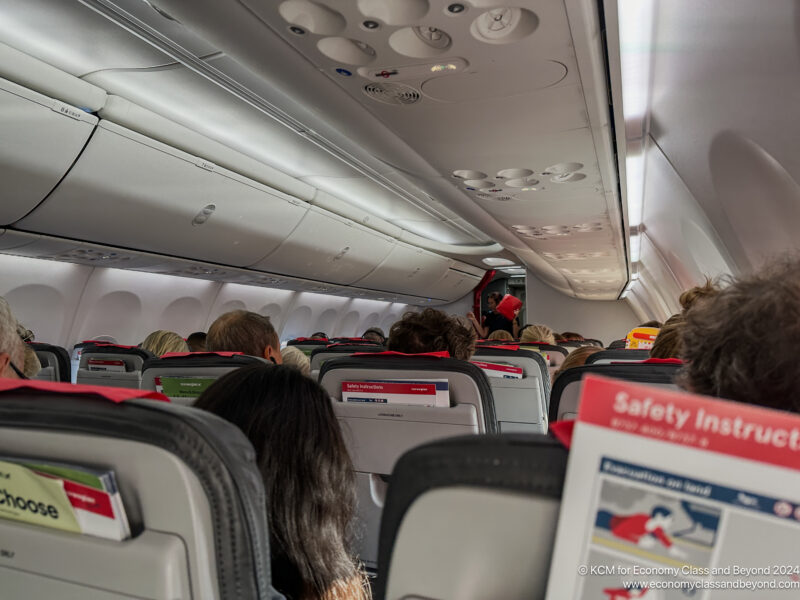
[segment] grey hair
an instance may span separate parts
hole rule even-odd
[[[0,297],[0,352],[8,353],[15,364],[21,367],[24,357],[24,348],[23,343],[17,332],[18,328],[18,323],[11,311],[9,304],[4,298]]]

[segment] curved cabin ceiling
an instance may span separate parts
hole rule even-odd
[[[86,0],[81,4],[39,0],[15,0],[5,3],[0,40],[132,104],[111,103],[98,114],[120,124],[124,112],[141,107],[274,169],[268,185],[410,244],[477,266],[488,256],[502,257],[525,266],[562,293],[592,299],[617,299],[628,279],[597,16],[593,4],[569,0],[519,8],[481,0],[463,3],[460,12],[439,1],[369,2],[214,0]],[[169,128],[153,125],[146,131],[122,124],[191,154],[169,137]],[[47,215],[33,212],[31,232],[58,234]],[[109,243],[108,239],[91,238],[78,227],[86,241]],[[379,269],[367,281],[386,279]]]

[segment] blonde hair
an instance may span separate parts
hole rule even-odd
[[[24,346],[24,361],[22,369],[24,375],[29,378],[33,378],[41,371],[42,365],[34,349],[30,345],[26,344]]]
[[[513,339],[512,334],[505,330],[494,330],[488,337],[489,340],[498,341],[512,341]]]
[[[148,335],[142,343],[141,347],[159,357],[168,353],[179,352],[188,352],[189,350],[185,340],[176,333],[164,330],[157,330]]]
[[[308,356],[295,346],[287,346],[281,350],[281,356],[283,364],[298,370],[304,375],[309,376],[310,374],[310,361]]]
[[[555,338],[553,330],[549,327],[545,325],[536,324],[527,326],[523,331],[520,338],[520,342],[540,342],[552,345],[555,345]]]

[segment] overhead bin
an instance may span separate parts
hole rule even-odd
[[[436,297],[431,292],[437,281],[441,280],[451,265],[451,260],[424,250],[398,242],[378,267],[365,277],[355,282],[360,287],[368,288],[421,296],[431,298]]]
[[[283,243],[283,244],[263,260],[251,268],[345,285],[350,284],[364,277],[379,265],[392,252],[393,240],[385,236],[319,208],[312,207],[306,214],[300,224]]]
[[[0,224],[8,225],[22,218],[46,197],[68,170],[86,144],[98,121],[96,117],[72,106],[30,90],[10,81],[0,79],[0,172],[3,189],[0,207]]]
[[[17,225],[23,229],[78,239],[237,266],[253,265],[274,250],[301,221],[309,205],[209,162],[105,120],[101,120],[92,138],[78,161],[55,191],[32,213]]]
[[[459,270],[451,267],[437,283],[431,289],[430,296],[450,301],[456,300],[464,296],[474,289],[481,280],[481,276]]]

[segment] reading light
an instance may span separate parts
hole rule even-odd
[[[431,72],[440,72],[448,70],[456,70],[458,69],[457,65],[450,63],[445,64],[440,64],[434,65],[430,67]]]

